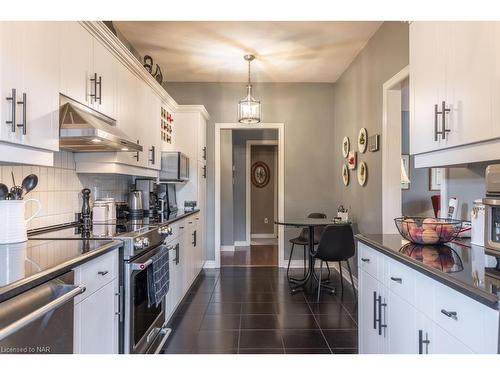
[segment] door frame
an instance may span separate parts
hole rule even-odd
[[[215,155],[215,183],[214,232],[215,268],[220,268],[221,262],[221,169],[221,144],[220,140],[221,134],[221,130],[245,130],[268,129],[273,129],[278,131],[278,220],[284,220],[284,214],[284,142],[285,132],[284,123],[266,123],[252,124],[230,123],[215,123],[215,145],[214,149]],[[278,226],[278,267],[284,267],[286,263],[284,257],[284,230],[283,226]]]
[[[408,65],[395,75],[383,84],[383,107],[382,130],[382,140],[381,144],[382,150],[382,233],[398,233],[396,226],[394,224],[394,218],[402,216],[402,197],[400,183],[401,131],[401,82],[410,76],[410,70]],[[441,199],[441,216],[447,212],[448,188],[448,171],[444,167],[441,174],[442,178],[440,191]]]
[[[382,151],[382,233],[398,233],[393,219],[402,215],[401,173],[401,82],[408,78],[410,71],[408,65],[383,84],[382,139],[381,145]]]
[[[251,147],[259,145],[270,146],[276,146],[276,152],[279,148],[278,140],[246,140],[246,176],[245,180],[246,190],[246,231],[245,246],[250,246],[251,242]],[[279,196],[278,191],[278,187],[275,183],[274,196],[274,205],[275,209],[274,216],[277,216],[276,204]],[[274,179],[279,175],[279,169],[277,174],[276,172],[279,167],[277,160],[279,157],[278,155],[275,155],[274,170]],[[274,227],[273,238],[277,236],[277,227],[275,224]]]

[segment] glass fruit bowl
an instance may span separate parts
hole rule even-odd
[[[400,217],[394,219],[397,228],[399,232],[404,238],[413,243],[426,245],[443,244],[456,238],[462,229],[462,221],[450,219],[442,218],[407,217]]]

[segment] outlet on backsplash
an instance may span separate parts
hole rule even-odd
[[[73,153],[63,151],[54,153],[54,167],[43,167],[28,165],[1,165],[0,172],[0,181],[11,187],[12,183],[11,171],[18,185],[24,177],[31,173],[36,174],[39,178],[39,183],[35,190],[26,197],[39,200],[42,208],[38,216],[29,223],[28,229],[31,229],[66,223],[74,221],[74,213],[80,211],[81,202],[80,193],[84,186],[96,190],[92,198],[112,197],[118,200],[125,200],[133,180],[133,176],[113,175],[76,174],[75,165]],[[35,208],[35,204],[29,203],[26,206],[26,216],[30,216]]]

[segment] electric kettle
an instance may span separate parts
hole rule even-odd
[[[140,190],[134,190],[129,193],[129,198],[128,203],[129,207],[129,211],[131,215],[143,215],[144,211],[143,202],[143,198],[142,191]]]

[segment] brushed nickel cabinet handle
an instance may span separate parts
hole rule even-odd
[[[390,279],[395,282],[400,283],[398,284],[402,284],[402,278],[392,277]]]
[[[11,102],[11,109],[12,113],[10,121],[6,121],[6,124],[11,125],[11,131],[15,133],[16,129],[16,89],[12,88],[11,96],[10,97],[6,97],[6,100]]]
[[[22,105],[22,116],[23,114],[22,122],[19,124],[17,124],[18,127],[22,127],[22,134],[25,135],[26,135],[27,125],[26,112],[27,114],[27,97],[26,93],[23,93],[23,100],[21,101],[19,101],[16,103]]]
[[[438,136],[441,132],[438,129],[438,115],[442,113],[443,112],[438,111],[438,106],[439,105],[435,104],[434,109],[434,141],[438,141]]]
[[[109,271],[98,271],[98,275],[103,276],[109,273]]]
[[[451,131],[450,129],[446,129],[446,114],[450,112],[450,108],[446,108],[446,104],[445,101],[442,101],[442,108],[441,112],[442,116],[442,128],[441,133],[442,139],[446,139],[446,133],[447,133]]]
[[[458,320],[458,316],[457,312],[453,311],[448,311],[444,309],[441,309],[441,313],[454,320]]]
[[[361,261],[368,263],[370,262],[370,259],[368,258],[361,258]]]

